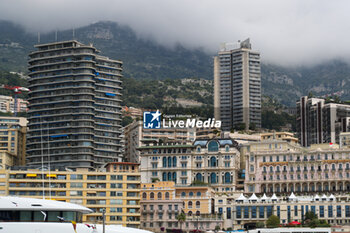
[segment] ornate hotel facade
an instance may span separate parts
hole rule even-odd
[[[235,192],[240,160],[240,154],[238,149],[238,144],[234,141],[230,139],[215,139],[213,140],[197,140],[192,144],[183,144],[174,142],[165,144],[153,142],[139,148],[141,159],[141,183],[150,183],[157,180],[162,181],[173,181],[176,185],[183,186],[187,186],[195,182],[200,183],[208,183],[216,192]]]
[[[316,147],[312,147],[308,149],[299,147],[286,142],[274,140],[257,143],[250,143],[244,146],[243,153],[245,160],[246,177],[245,180],[245,192],[250,193],[288,193],[292,192],[301,193],[328,192],[337,192],[350,191],[350,148],[338,148],[334,145],[327,145],[326,148]]]

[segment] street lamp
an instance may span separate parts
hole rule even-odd
[[[105,233],[105,214],[106,210],[104,207],[102,210],[102,215],[103,227],[103,231],[101,232]]]

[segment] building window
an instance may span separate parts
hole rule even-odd
[[[197,173],[196,176],[196,180],[199,181],[203,181],[203,178],[201,174],[199,173]]]
[[[144,192],[142,195],[142,197],[144,200],[147,199],[147,194]]]
[[[324,218],[324,206],[319,206],[319,212],[320,218]]]
[[[217,152],[219,150],[219,146],[217,142],[215,141],[210,141],[208,144],[208,151],[211,152]]]
[[[170,197],[169,192],[166,192],[165,195],[165,199],[168,200],[169,200],[169,195]]]
[[[217,161],[216,157],[212,156],[210,159],[210,167],[217,167]]]
[[[333,217],[333,206],[329,205],[331,206],[328,206],[328,216],[329,218]]]
[[[224,176],[224,179],[225,183],[231,183],[231,176],[229,172],[226,172]]]
[[[158,200],[161,200],[162,198],[162,193],[160,192],[158,192],[157,196]]]
[[[192,209],[192,201],[189,201],[188,204],[188,208],[191,209]]]
[[[154,193],[152,191],[150,194],[150,199],[153,200],[154,198]]]
[[[173,167],[176,167],[177,165],[177,159],[175,155],[173,158]]]
[[[216,184],[217,182],[217,175],[215,173],[211,173],[210,178],[210,183],[212,184]]]

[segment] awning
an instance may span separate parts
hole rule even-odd
[[[26,174],[26,177],[37,177],[37,174]]]
[[[55,174],[47,174],[46,177],[56,178],[58,176]]]

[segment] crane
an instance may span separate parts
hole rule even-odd
[[[29,92],[30,90],[28,88],[19,86],[12,86],[4,84],[0,86],[0,87],[8,90],[12,90],[13,91],[15,95],[14,96],[14,115],[17,116],[17,98],[18,94],[20,94],[22,92]]]

